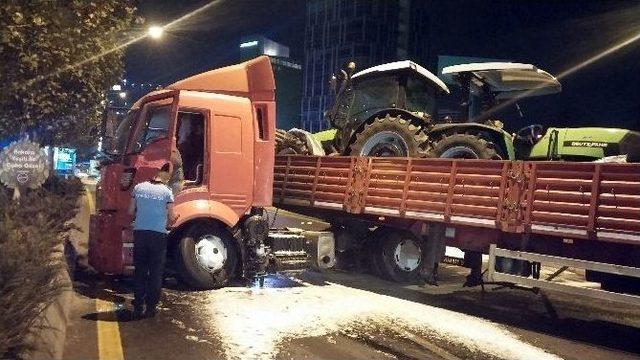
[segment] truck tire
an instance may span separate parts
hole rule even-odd
[[[214,224],[195,224],[187,230],[177,244],[174,260],[178,279],[194,289],[213,289],[226,286],[233,277],[237,267],[238,257],[234,239],[227,230]]]
[[[428,139],[425,126],[417,120],[404,118],[399,115],[392,116],[388,114],[383,117],[377,117],[371,122],[366,123],[359,132],[356,133],[355,139],[348,147],[347,153],[353,156],[401,157],[424,157],[427,155]]]
[[[306,142],[299,138],[299,137],[284,130],[276,129],[275,144],[275,155],[309,155],[313,153],[309,148]]]
[[[408,231],[386,228],[388,229],[380,229],[376,237],[379,244],[379,252],[377,255],[379,258],[379,266],[384,278],[400,283],[417,281],[420,277],[420,273],[423,257],[425,253],[424,242]]]
[[[428,154],[429,157],[442,158],[484,159],[502,160],[506,157],[497,148],[495,144],[480,137],[472,134],[454,134],[449,136],[445,135],[439,140],[435,144]]]

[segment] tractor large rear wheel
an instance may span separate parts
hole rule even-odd
[[[360,131],[355,135],[355,139],[349,146],[349,154],[355,156],[396,157],[425,157],[427,154],[428,138],[425,126],[417,120],[404,118],[399,115],[394,116],[387,114],[386,116],[375,118],[372,122],[366,123]]]

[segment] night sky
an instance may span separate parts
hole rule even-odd
[[[623,40],[640,33],[640,1],[575,1],[571,0],[545,1],[430,1],[426,0],[437,14],[432,27],[439,36],[431,42],[438,54],[495,58],[531,63],[554,74],[558,74]],[[289,46],[293,59],[303,60],[305,14],[306,2],[293,0],[219,0],[213,6],[169,30],[169,34],[159,43],[146,40],[129,47],[125,56],[128,81],[166,84],[196,73],[237,62],[240,56],[238,46],[242,36],[260,34]],[[562,79],[563,93],[527,100],[521,103],[526,118],[521,122],[561,126],[616,126],[640,130],[640,40],[623,49]],[[146,18],[146,24],[164,24],[204,5],[210,1],[143,1],[139,1],[140,14]]]

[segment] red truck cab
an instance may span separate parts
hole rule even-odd
[[[177,82],[164,89],[150,93],[136,102],[116,131],[112,161],[104,164],[97,195],[97,213],[92,217],[88,260],[98,271],[115,274],[129,274],[133,268],[133,243],[131,227],[132,217],[126,212],[134,185],[149,180],[160,168],[168,166],[172,172],[177,165],[176,154],[180,155],[185,179],[182,189],[175,195],[174,212],[177,220],[170,225],[169,248],[179,278],[194,288],[211,288],[223,286],[235,275],[259,272],[264,261],[264,239],[268,230],[264,207],[271,206],[274,158],[275,112],[275,82],[269,58],[263,56],[243,63],[203,73]]]

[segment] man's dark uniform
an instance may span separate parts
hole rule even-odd
[[[135,186],[133,193],[135,204],[134,241],[134,280],[135,284],[134,291],[134,314],[139,317],[142,313],[144,305],[146,305],[146,315],[151,316],[155,315],[157,304],[160,298],[167,244],[167,235],[168,205],[173,202],[173,195],[171,190],[164,182],[160,173],[154,180],[141,183]]]

